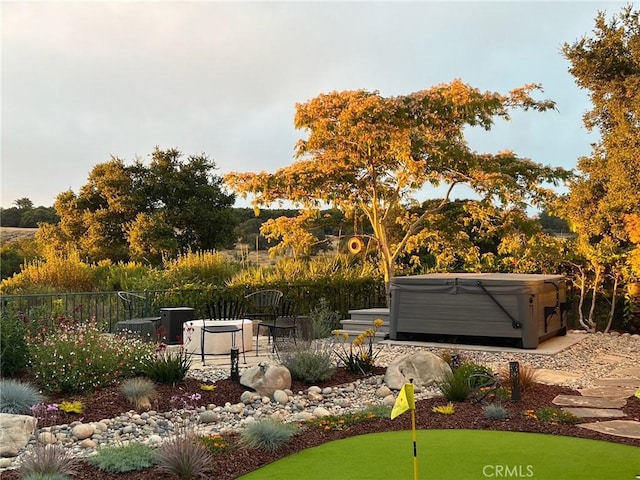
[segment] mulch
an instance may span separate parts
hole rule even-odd
[[[418,429],[477,429],[543,433],[600,440],[636,446],[640,446],[640,440],[608,435],[581,428],[576,425],[538,421],[525,415],[524,411],[553,406],[552,401],[558,394],[580,394],[566,387],[535,384],[523,393],[520,401],[505,400],[500,403],[510,415],[504,420],[492,420],[485,418],[482,404],[475,404],[469,400],[455,403],[455,414],[443,415],[432,412],[432,407],[448,403],[444,398],[436,397],[416,402],[416,424]],[[351,424],[341,430],[325,430],[315,427],[302,428],[292,441],[276,452],[272,453],[255,450],[240,454],[237,449],[233,451],[216,453],[213,471],[215,480],[231,480],[276,460],[308,448],[338,439],[369,433],[411,429],[410,415],[405,414],[393,420],[377,418]],[[212,391],[200,390],[201,382],[191,378],[174,387],[158,385],[158,396],[151,408],[158,411],[167,411],[180,406],[176,404],[176,397],[184,398],[198,392],[202,398],[191,405],[237,403],[245,387],[228,379],[216,382],[216,388]],[[132,409],[116,387],[102,389],[83,396],[48,397],[47,402],[56,403],[62,400],[81,400],[85,406],[84,414],[66,414],[62,411],[53,421],[56,425],[76,421],[91,422],[114,417]],[[153,478],[157,480],[175,479],[176,477],[155,467],[141,471],[122,474],[105,473],[85,463],[80,463],[75,480],[139,480]],[[344,369],[338,369],[330,380],[318,383],[320,387],[341,385],[362,377],[355,376]],[[627,419],[640,421],[640,399],[631,396],[623,410]],[[16,480],[20,478],[15,469],[0,473],[1,480]],[[294,393],[305,390],[309,385],[299,382],[294,382],[291,389]],[[231,437],[227,440],[233,444],[237,438]],[[385,373],[381,369],[374,374]]]

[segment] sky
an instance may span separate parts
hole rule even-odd
[[[377,90],[384,96],[404,95],[459,78],[478,89],[504,93],[528,83],[540,83],[545,91],[536,97],[555,100],[558,111],[516,113],[510,122],[499,121],[490,132],[472,130],[466,135],[473,150],[493,153],[508,149],[539,163],[574,169],[578,158],[589,154],[596,135],[585,130],[581,117],[590,107],[588,93],[576,85],[560,47],[592,33],[598,10],[606,11],[608,18],[620,11],[626,2],[484,2],[215,2],[83,1],[65,2],[1,1],[1,99],[0,206],[6,208],[25,196],[36,205],[52,206],[58,194],[70,189],[77,193],[94,166],[116,157],[131,165],[135,159],[147,160],[155,147],[179,149],[185,156],[205,154],[217,164],[219,176],[231,171],[273,171],[294,162],[294,145],[307,134],[293,127],[295,105],[327,92],[358,89]],[[465,190],[454,190],[453,198],[466,198]]]

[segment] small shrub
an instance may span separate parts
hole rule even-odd
[[[175,353],[168,352],[165,348],[159,348],[156,355],[146,360],[143,365],[141,370],[144,375],[156,382],[163,384],[174,386],[183,381],[191,365],[191,357],[183,352]]]
[[[455,413],[455,408],[453,404],[454,403],[449,402],[447,405],[435,406],[432,408],[432,412],[441,414],[446,415],[451,415]]]
[[[156,458],[156,453],[153,447],[137,442],[131,442],[127,444],[115,445],[99,448],[96,455],[87,458],[87,462],[93,465],[102,471],[113,473],[121,473],[140,470],[153,466]]]
[[[8,379],[0,380],[0,413],[19,414],[30,414],[32,407],[42,402],[43,398],[36,387],[30,384]]]
[[[29,356],[26,340],[27,328],[23,320],[15,315],[6,314],[4,311],[0,318],[0,371],[4,377],[10,377],[20,373],[27,367]]]
[[[343,415],[331,415],[310,420],[305,424],[319,428],[325,431],[336,430],[344,430],[350,425],[375,418],[389,418],[391,411],[390,407],[383,413],[382,409],[377,410],[378,416],[373,410],[368,408],[359,412],[348,413]]]
[[[84,412],[84,404],[80,401],[63,401],[58,405],[58,409],[67,413],[73,413],[80,414]]]
[[[318,349],[312,350],[298,348],[282,355],[282,362],[289,370],[293,379],[299,380],[308,383],[313,383],[330,379],[335,370],[335,367],[330,353]]]
[[[73,478],[64,474],[51,474],[33,473],[21,476],[21,480],[70,480]]]
[[[212,435],[204,435],[196,437],[197,442],[204,446],[207,450],[213,453],[220,453],[229,451],[232,447],[229,442],[229,441],[219,434],[214,434]]]
[[[311,322],[311,334],[313,339],[318,339],[330,337],[333,330],[339,327],[340,315],[338,311],[331,310],[329,303],[325,298],[319,298],[319,305],[312,309],[309,315]]]
[[[467,399],[470,391],[466,376],[454,373],[447,373],[440,381],[436,382],[436,385],[444,396],[448,401],[463,401]]]
[[[535,419],[539,421],[554,423],[558,423],[575,424],[579,422],[579,418],[572,414],[554,407],[542,407],[535,410],[528,410],[524,412],[525,416]]]
[[[501,405],[492,403],[483,407],[485,417],[489,419],[495,420],[499,420],[507,418],[508,414],[507,410]]]
[[[157,391],[153,382],[147,378],[135,377],[137,378],[128,379],[123,382],[120,389],[122,393],[129,402],[133,404],[135,408],[147,409],[151,409],[151,401],[157,397]]]
[[[295,425],[278,421],[270,420],[258,420],[246,426],[241,435],[240,444],[249,448],[254,448],[270,452],[276,451],[284,445],[296,434],[297,428]]]
[[[369,413],[377,418],[389,418],[393,407],[387,405],[381,404],[374,404],[376,405],[371,405],[364,409],[364,413],[368,415]]]
[[[348,351],[344,343],[350,338],[348,333],[340,334],[337,330],[333,332],[339,343],[340,347],[335,353],[349,371],[354,374],[367,374],[374,368],[376,358],[379,352],[374,353],[373,348],[373,342],[376,332],[383,324],[383,320],[377,318],[373,323],[373,328],[370,328],[359,334],[349,345]]]
[[[488,367],[471,362],[467,362],[462,364],[455,370],[455,374],[465,378],[471,389],[479,388],[487,380],[485,379],[494,375],[493,371]]]
[[[68,478],[76,473],[76,462],[71,453],[59,444],[42,445],[38,443],[27,450],[21,459],[19,471],[22,478],[38,478],[38,474],[42,478]]]
[[[31,367],[35,377],[45,393],[79,393],[115,384],[123,378],[137,376],[146,360],[154,354],[155,348],[153,344],[143,342],[139,338],[105,335],[94,321],[80,324],[63,321],[54,328],[41,330],[27,339],[31,360]]]
[[[538,372],[534,367],[525,364],[521,364],[519,370],[519,377],[521,390],[524,391],[531,388],[537,382]]]
[[[156,460],[161,469],[177,476],[182,479],[189,480],[196,478],[208,479],[213,466],[214,458],[212,453],[196,440],[196,436],[191,433],[185,433],[176,436],[164,442],[158,449]]]

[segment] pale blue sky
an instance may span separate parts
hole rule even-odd
[[[500,123],[490,132],[470,132],[469,139],[474,150],[492,152],[508,149],[537,162],[573,168],[578,157],[589,154],[595,136],[587,134],[580,117],[590,107],[586,92],[579,90],[560,51],[562,44],[591,33],[598,9],[611,15],[620,11],[625,2],[289,2],[58,2],[2,1],[2,95],[1,206],[9,207],[16,198],[28,197],[37,205],[51,206],[57,194],[70,188],[77,192],[93,166],[116,156],[130,163],[135,157],[146,158],[156,145],[165,148],[176,147],[186,154],[206,153],[218,164],[219,172],[271,170],[292,163],[294,143],[305,134],[292,128],[295,105],[324,92],[363,88],[387,95],[405,94],[458,78],[483,90],[506,92],[527,83],[542,83],[545,97],[557,101],[558,112],[517,114],[510,123]]]

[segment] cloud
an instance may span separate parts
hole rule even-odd
[[[524,83],[539,82],[545,86],[545,95],[557,101],[559,113],[528,113],[494,129],[490,134],[472,135],[474,149],[494,151],[510,148],[537,161],[574,167],[576,158],[587,153],[589,140],[581,126],[581,115],[588,106],[588,97],[575,86],[559,47],[590,32],[598,7],[617,12],[624,3],[460,2],[286,2],[6,2],[2,4],[2,206],[26,195],[37,204],[51,205],[56,195],[70,187],[77,192],[93,166],[115,155],[127,161],[150,154],[154,147],[175,147],[187,154],[206,153],[218,163],[220,171],[273,170],[292,161],[295,142],[305,133],[293,130],[294,105],[327,91],[363,88],[380,91],[384,96],[405,94],[459,78],[484,90],[507,91]]]

